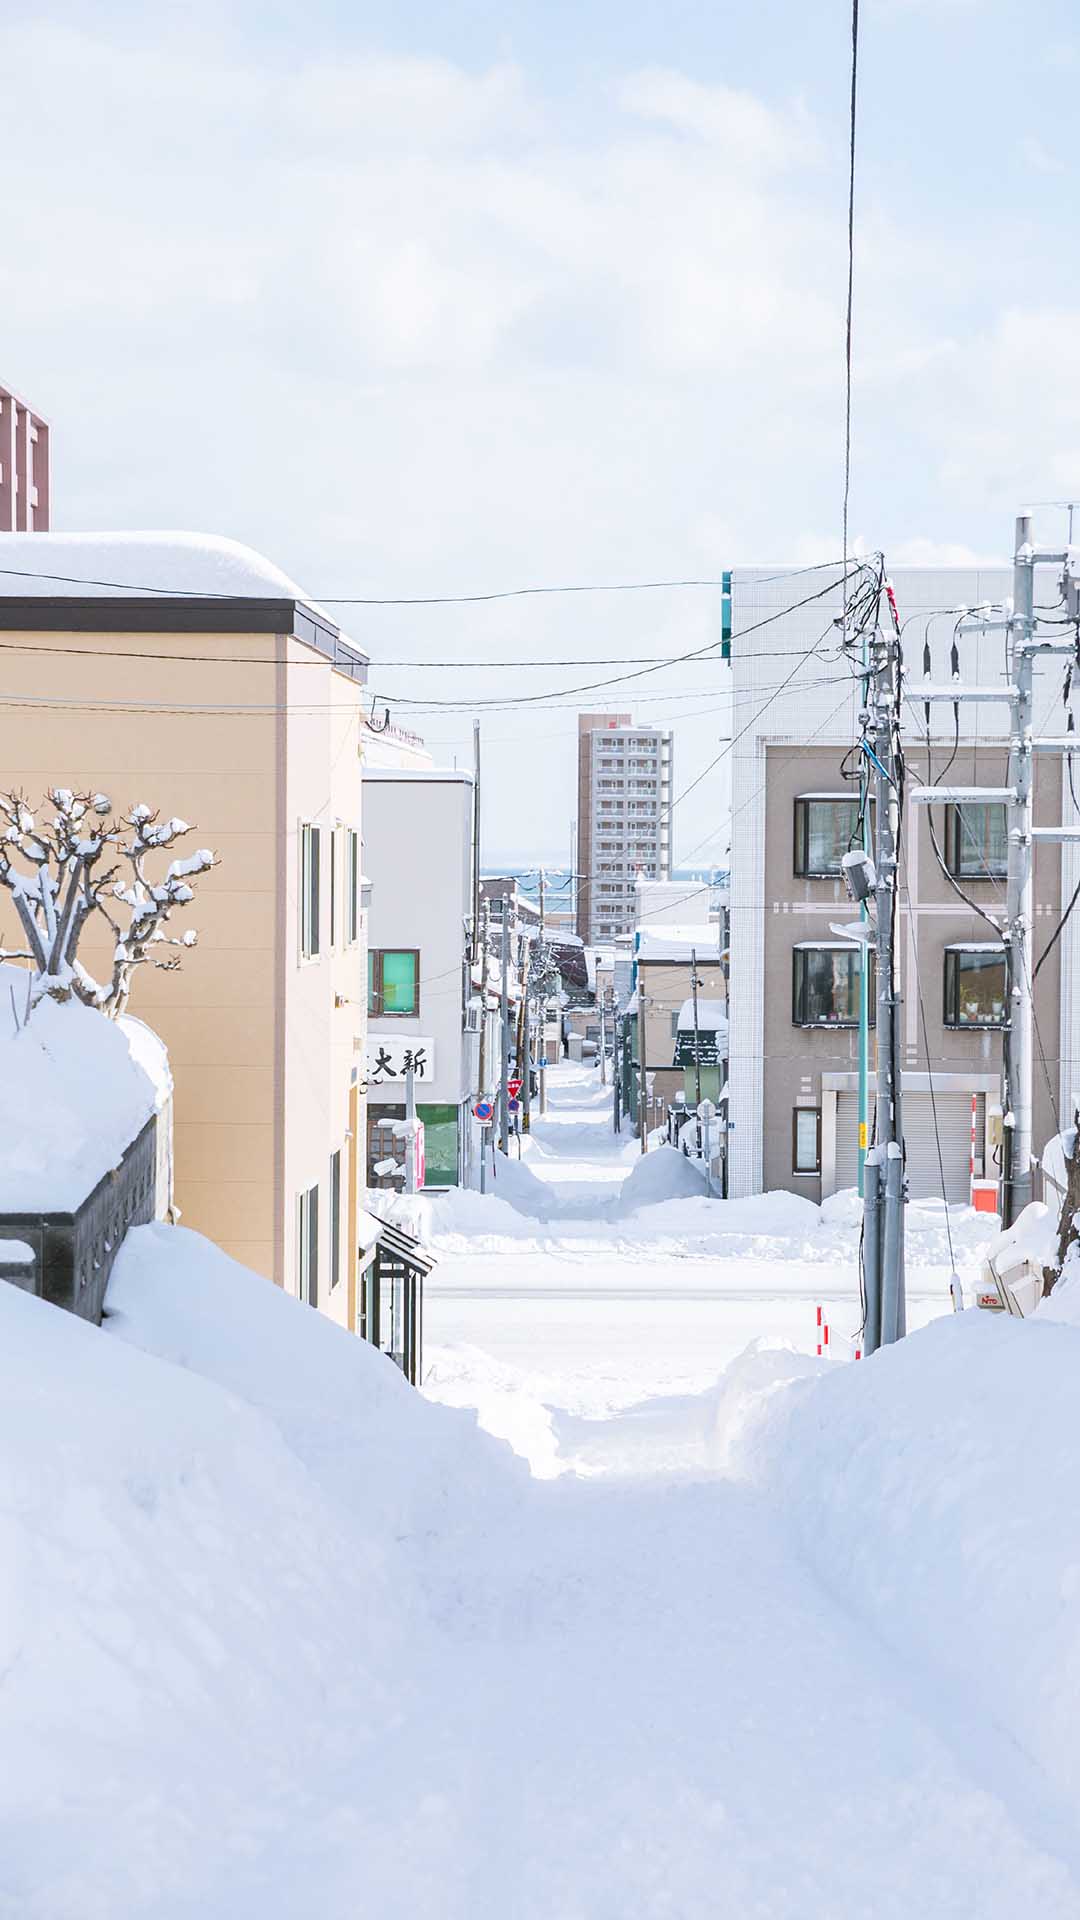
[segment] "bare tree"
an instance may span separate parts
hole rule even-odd
[[[175,937],[165,931],[172,912],[195,898],[190,881],[215,865],[217,856],[205,847],[184,858],[173,858],[159,878],[150,873],[154,861],[192,830],[182,819],[165,819],[142,803],[116,817],[109,796],[56,788],[35,811],[21,793],[0,792],[0,885],[10,892],[26,945],[15,949],[0,948],[0,959],[18,958],[32,962],[31,1001],[47,995],[62,1001],[74,997],[114,1018],[125,1010],[136,968],[146,963],[172,971],[180,966],[179,949],[194,947],[198,935],[192,928]],[[113,935],[112,973],[105,985],[95,980],[76,957],[82,931],[93,913],[102,915]]]

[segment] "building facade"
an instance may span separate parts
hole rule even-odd
[[[425,1129],[425,1185],[434,1188],[470,1183],[480,1136],[470,1112],[477,1088],[479,1028],[469,1009],[475,992],[467,956],[472,916],[473,775],[452,769],[371,766],[364,772],[365,872],[370,878],[367,1065],[368,1097],[367,1161],[369,1185],[379,1184],[374,1168],[394,1156],[395,1130],[406,1117],[405,1076],[411,1064],[417,1115]]]
[[[586,944],[608,943],[632,930],[635,918],[635,880],[640,873],[646,880],[666,880],[671,872],[672,732],[634,723],[630,715],[585,713],[578,715],[577,931]]]
[[[0,759],[4,783],[39,799],[54,785],[109,794],[120,811],[139,801],[189,820],[220,863],[201,879],[191,917],[200,937],[176,974],[140,967],[130,1005],[163,1037],[174,1073],[175,1194],[181,1217],[231,1254],[345,1325],[356,1328],[356,1215],[365,1175],[362,1162],[366,944],[361,865],[361,756],[366,657],[270,563],[236,543],[193,536],[61,536],[0,537],[0,565],[72,576],[83,585],[19,581],[19,593],[0,592],[0,623],[6,647],[5,703],[0,706]],[[79,953],[92,973],[108,967],[108,946],[91,921]],[[94,578],[132,583],[129,591],[95,588]]]
[[[48,531],[50,522],[49,428],[46,421],[8,389],[0,385],[0,532]]]
[[[857,917],[842,880],[842,857],[859,838],[857,766],[859,682],[836,646],[841,587],[822,569],[823,590],[807,608],[785,612],[807,587],[774,569],[733,574],[734,736],[731,902],[731,1193],[738,1195],[786,1187],[816,1201],[856,1183],[858,1158],[858,1024],[862,977],[861,945],[843,932]],[[999,1150],[1002,1030],[1006,1014],[1003,953],[995,926],[981,916],[1003,905],[1006,852],[1004,805],[907,807],[898,923],[907,1171],[912,1195],[968,1199],[974,1123],[976,1172],[993,1179]],[[892,576],[905,633],[908,671],[904,726],[908,785],[1003,786],[1008,762],[1004,705],[933,706],[929,747],[918,687],[926,642],[935,681],[948,681],[958,610],[1012,594],[1011,568],[898,570]],[[1076,1011],[1071,987],[1073,930],[1070,922],[1038,971],[1034,992],[1039,1061],[1035,1084],[1035,1144],[1050,1138],[1075,1099]],[[1035,951],[1042,955],[1075,883],[1076,851],[1041,843],[1035,853]],[[1049,754],[1036,757],[1035,821],[1048,826],[1071,817],[1058,759]],[[959,672],[967,684],[992,684],[1002,676],[1001,635],[962,637]],[[1035,733],[1061,733],[1061,671],[1040,664],[1036,678]],[[1037,587],[1036,599],[1051,604],[1057,595],[1049,578]],[[800,663],[783,686],[788,660]]]

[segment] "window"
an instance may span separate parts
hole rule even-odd
[[[341,1149],[331,1154],[330,1165],[329,1208],[329,1273],[331,1290],[339,1283],[341,1266]]]
[[[298,1234],[297,1255],[297,1288],[299,1299],[315,1308],[318,1303],[318,1185],[299,1194],[297,1213]]]
[[[944,1000],[944,1024],[948,1027],[999,1027],[1004,1025],[1007,1001],[1005,952],[1003,946],[989,943],[980,945],[946,947],[945,952]]]
[[[793,1142],[792,1171],[796,1174],[818,1174],[821,1169],[821,1113],[819,1108],[799,1107],[793,1109]]]
[[[360,837],[356,831],[347,828],[345,841],[346,853],[346,941],[350,944],[355,944],[359,936],[360,902],[360,866],[359,861]]]
[[[809,944],[793,950],[793,1024],[801,1026],[857,1026],[859,1017],[860,954],[857,948]],[[870,1023],[874,1023],[873,956],[868,953],[870,984]]]
[[[858,835],[859,801],[853,797],[801,796],[795,800],[795,843],[794,870],[798,877],[831,877],[841,875],[843,856],[855,842]]]
[[[952,875],[971,880],[999,879],[1007,875],[1008,836],[1005,803],[990,802],[948,807],[946,811],[946,863]]]
[[[330,921],[329,942],[332,949],[337,946],[339,931],[338,925],[339,905],[338,863],[341,835],[338,829],[334,828],[330,830],[329,843],[329,917]]]
[[[320,950],[320,856],[321,832],[317,826],[306,824],[300,828],[300,933],[301,955],[306,958],[318,956]]]
[[[397,1015],[408,1016],[418,1014],[419,950],[370,950],[368,958],[368,1011],[378,1016]]]

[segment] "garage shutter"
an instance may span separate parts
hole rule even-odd
[[[946,1198],[951,1202],[969,1201],[971,1093],[936,1093],[937,1123],[945,1175]],[[939,1169],[930,1094],[909,1092],[904,1095],[904,1121],[909,1189],[912,1198],[941,1197],[941,1175]],[[857,1135],[858,1105],[856,1093],[840,1092],[837,1101],[836,1158],[836,1188],[854,1187],[857,1183]]]

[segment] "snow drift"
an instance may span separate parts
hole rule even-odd
[[[926,1674],[960,1735],[989,1713],[1044,1774],[1053,1794],[1074,1810],[1080,1805],[1080,1504],[1076,1492],[1080,1458],[1080,1304],[1067,1291],[1028,1321],[973,1310],[941,1320],[859,1365],[827,1365],[788,1353],[753,1349],[729,1370],[716,1393],[716,1462],[775,1501],[802,1552],[836,1596],[861,1617],[900,1673]]]

